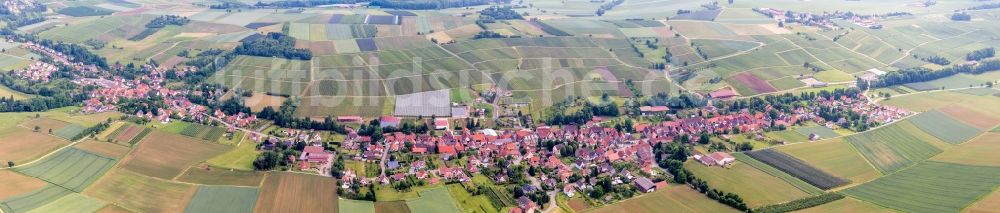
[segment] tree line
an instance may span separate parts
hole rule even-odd
[[[1000,60],[994,59],[981,61],[977,64],[973,65],[955,65],[937,70],[933,70],[921,67],[908,68],[895,72],[891,72],[881,76],[871,82],[860,78],[857,79],[858,85],[862,90],[869,88],[879,88],[911,83],[928,81],[948,77],[959,73],[974,74],[979,74],[987,72],[1000,70]]]
[[[971,61],[977,61],[988,58],[993,57],[995,54],[995,50],[992,46],[988,48],[981,49],[968,53],[966,56],[966,60]]]
[[[72,62],[88,64],[94,65],[102,69],[108,69],[109,67],[106,59],[89,51],[86,47],[71,43],[65,43],[61,41],[56,41],[38,38],[31,34],[20,34],[16,32],[17,31],[9,26],[0,30],[0,36],[3,36],[16,42],[33,42],[40,45],[61,53],[67,57]]]
[[[491,0],[416,0],[412,1],[390,0],[374,0],[369,3],[370,6],[377,6],[383,8],[408,9],[419,10],[446,9],[444,8],[466,7],[490,4]]]

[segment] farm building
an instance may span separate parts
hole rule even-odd
[[[734,157],[727,153],[721,152],[715,152],[708,155],[695,155],[694,158],[704,165],[708,166],[712,166],[716,165],[721,166],[726,166],[735,161]]]
[[[634,183],[637,188],[641,191],[647,193],[655,192],[656,186],[650,179],[643,177],[639,177],[634,180]]]
[[[799,80],[808,86],[816,88],[829,86],[828,85],[828,83],[820,81],[814,78],[806,78]]]
[[[317,146],[306,146],[303,150],[302,154],[300,155],[299,160],[311,163],[324,163],[331,159],[332,154],[325,151],[323,147]]]
[[[730,87],[726,87],[710,92],[709,95],[711,98],[724,99],[731,98],[737,96],[736,92],[731,88]]]
[[[359,116],[337,116],[337,122],[346,123],[363,123],[363,119]]]
[[[668,112],[669,108],[665,106],[643,106],[639,108],[642,115],[647,115],[658,114]]]

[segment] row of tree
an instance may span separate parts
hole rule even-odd
[[[370,6],[376,6],[384,8],[406,9],[417,10],[426,10],[439,9],[485,5],[486,5],[493,1],[487,0],[414,0],[410,1],[392,0],[374,0],[369,3]]]
[[[977,61],[995,56],[995,50],[992,46],[988,48],[981,49],[968,53],[966,56],[966,60],[971,61]]]
[[[29,34],[21,34],[9,26],[0,30],[0,35],[13,40],[16,42],[33,42],[53,50],[61,53],[65,56],[72,62],[76,62],[94,65],[102,69],[108,69],[109,67],[106,59],[89,51],[86,47],[71,43],[65,43],[61,41],[55,41],[47,39],[41,39]]]
[[[984,60],[975,65],[956,65],[937,70],[933,70],[921,67],[909,68],[898,71],[885,74],[872,81],[868,81],[860,78],[857,80],[859,88],[863,89],[872,88],[879,88],[910,83],[929,81],[947,77],[960,73],[975,74],[1000,70],[1000,60],[994,59],[992,60]]]

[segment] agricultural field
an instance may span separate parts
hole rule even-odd
[[[188,167],[223,153],[229,150],[229,146],[194,139],[184,136],[155,131],[140,142],[140,144],[129,155],[123,159],[122,167],[141,174],[164,179],[171,179],[179,175]]]
[[[267,175],[260,189],[260,193],[253,212],[332,212],[338,210],[338,198],[335,190],[321,190],[324,189],[332,189],[338,187],[335,180],[325,177],[304,174],[288,173],[272,173]],[[293,197],[298,199],[287,199]]]
[[[810,183],[804,181],[804,179],[796,177],[792,175],[762,161],[755,159],[750,156],[746,153],[734,153],[733,155],[739,162],[744,163],[772,176],[781,179],[795,187],[811,195],[819,195],[824,193],[823,189],[818,188]],[[767,151],[765,150],[759,150],[756,152],[763,151]]]
[[[374,203],[375,212],[380,213],[410,213],[411,211],[407,206],[405,201],[380,201]]]
[[[694,161],[687,161],[683,167],[689,170],[697,177],[708,182],[712,188],[739,194],[750,207],[758,207],[769,204],[786,202],[808,196],[809,194],[799,189],[785,181],[764,172],[747,164],[741,163],[735,163],[727,168],[715,167],[708,167]]]
[[[835,176],[845,178],[855,182],[863,182],[875,178],[879,176],[879,172],[867,162],[867,160],[852,147],[852,145],[841,138],[834,138],[821,141],[797,144],[792,146],[785,146],[774,148],[779,151],[799,159],[821,170],[826,171]]]
[[[913,212],[957,212],[961,210],[992,191],[1000,184],[1000,179],[994,178],[1000,175],[1000,168],[979,166],[971,166],[930,161],[925,161],[914,166],[861,185],[844,190],[844,194],[885,207],[902,211]]]
[[[395,0],[323,5],[326,1],[242,0],[194,1],[138,0],[39,0],[45,11],[19,10],[20,0],[0,6],[0,25],[11,29],[0,43],[0,70],[8,71],[0,84],[0,161],[11,164],[0,172],[0,212],[484,212],[508,212],[518,205],[510,184],[492,182],[492,175],[470,172],[475,191],[453,182],[426,184],[399,191],[395,185],[374,185],[375,202],[339,199],[337,179],[299,171],[255,171],[254,161],[265,151],[243,128],[270,132],[303,127],[301,119],[321,120],[333,116],[360,116],[366,121],[391,114],[418,125],[417,116],[439,118],[461,103],[486,112],[484,117],[452,118],[448,123],[460,129],[463,122],[486,125],[469,131],[492,129],[505,134],[523,128],[560,125],[548,110],[560,100],[576,96],[596,103],[606,94],[621,116],[596,116],[593,123],[635,118],[642,125],[708,114],[696,113],[703,101],[676,97],[699,97],[727,87],[743,98],[785,93],[806,93],[851,88],[871,68],[891,73],[918,67],[933,69],[1000,59],[996,56],[965,57],[973,51],[998,46],[1000,11],[972,7],[995,3],[983,0],[939,1],[890,0],[876,1],[792,0],[734,1],[614,0],[536,0],[509,2],[454,1],[416,2]],[[730,150],[737,161],[727,167],[706,167],[693,160],[683,166],[714,189],[739,195],[751,209],[829,193],[848,196],[801,212],[991,212],[1000,207],[1000,156],[1000,92],[984,85],[1000,79],[1000,70],[979,74],[961,74],[865,91],[873,103],[913,110],[915,115],[860,133],[825,122],[805,122],[759,132],[765,141],[745,132],[722,147],[695,144],[691,150],[703,153]],[[731,207],[683,184],[670,186],[612,203],[584,197],[591,191],[577,188],[577,197],[558,196],[556,212],[736,212]],[[268,107],[282,111],[276,117],[296,119],[251,123],[230,134],[224,126],[180,108],[188,103],[233,112],[231,102],[259,113]],[[37,62],[63,61],[23,45],[29,41],[56,49],[71,61],[110,65],[95,73],[60,70],[52,73],[23,72]],[[376,178],[380,162],[358,161],[372,144],[357,150],[334,149],[347,160],[345,167],[363,177]],[[658,115],[629,117],[637,105],[669,105],[671,120]],[[432,168],[466,166],[470,157],[464,153],[456,159],[442,160],[435,153]],[[324,145],[337,145],[354,138],[337,131],[320,130]],[[282,33],[294,43],[290,53],[284,41],[251,47],[268,33]],[[117,107],[104,113],[86,114],[96,102],[76,103],[85,97]],[[171,122],[132,118],[137,110],[171,116]],[[362,124],[344,124],[360,136],[380,133]],[[780,16],[785,13],[810,12],[811,24]],[[395,152],[392,158],[405,166],[418,158]],[[163,15],[177,15],[185,20],[158,27]],[[105,121],[116,122],[92,137],[87,131]],[[493,16],[487,7],[514,6],[500,14],[519,18]],[[750,142],[757,151],[736,151],[733,143]],[[648,98],[660,92],[672,98],[664,103]],[[83,87],[82,78],[111,80]],[[930,63],[931,55],[951,61],[949,65]],[[952,20],[956,13],[970,13],[970,21]],[[575,163],[577,156],[558,156],[565,164]],[[606,109],[576,114],[583,120]],[[441,98],[412,97],[438,91]],[[830,84],[812,88],[809,78]],[[293,110],[280,109],[284,102],[297,104]],[[629,133],[643,143],[651,136]],[[743,109],[718,109],[719,116]],[[715,104],[727,101],[708,97],[705,102]],[[721,141],[721,135],[712,134],[711,142]]]
[[[369,213],[376,213],[375,206],[375,202],[367,201],[356,200],[342,199],[338,199],[339,208],[339,212],[346,212]]]
[[[5,199],[0,202],[0,209],[4,212],[27,212],[44,206],[49,203],[50,203],[74,193],[64,188],[53,185],[49,185],[45,187],[28,193]]]
[[[412,212],[417,213],[457,213],[461,211],[454,199],[449,193],[447,188],[443,187],[436,187],[438,188],[427,189],[420,192],[418,198],[406,201],[407,205]]]
[[[105,207],[107,203],[76,193],[71,193],[49,203],[31,210],[30,212],[95,212]]]
[[[86,127],[76,124],[70,124],[51,132],[54,135],[65,139],[70,140],[79,135],[88,127]]]
[[[182,212],[192,199],[196,192],[198,187],[191,185],[172,182],[146,176],[123,169],[115,169],[107,174],[92,186],[82,193],[89,196],[105,201],[112,202],[125,207],[145,212]]]
[[[932,144],[932,140],[938,140],[909,124],[906,128],[907,123],[897,123],[863,133],[849,136],[844,139],[857,148],[859,152],[881,172],[884,174],[891,173],[923,160],[927,159],[941,152],[943,150]]]
[[[181,131],[181,135],[189,136],[195,138],[201,139],[207,141],[216,141],[226,133],[224,128],[205,125],[199,124],[189,124],[185,129]]]
[[[94,154],[74,148],[68,148],[47,157],[42,160],[17,169],[17,171],[30,176],[38,178],[76,192],[81,192],[99,178],[116,163],[115,159]]]
[[[826,172],[812,166],[800,160],[793,157],[772,149],[767,149],[763,150],[755,151],[745,153],[749,156],[757,160],[765,163],[813,185],[824,190],[834,188],[843,185],[848,184],[847,180],[834,176]]]
[[[894,211],[869,203],[864,202],[850,197],[847,197],[842,199],[818,206],[801,210],[795,212],[808,213],[813,213],[834,212],[838,211],[843,212],[856,212],[889,213]]]
[[[475,196],[471,195],[461,184],[448,184],[446,186],[451,195],[454,199],[455,203],[461,207],[460,209],[473,209],[478,211],[487,212],[499,212],[499,208],[495,207],[487,196],[483,195]]]
[[[50,152],[69,144],[66,140],[27,129],[18,127],[13,127],[0,130],[0,141],[0,160],[5,161],[12,161],[16,164],[25,163],[41,157]]]
[[[112,142],[118,144],[125,146],[132,146],[143,138],[151,132],[151,129],[146,128],[142,126],[130,123],[119,123],[118,127],[114,127],[114,125],[108,130],[105,131],[106,135],[98,135],[98,138],[104,141]]]
[[[935,156],[931,160],[959,164],[985,166],[1000,166],[1000,158],[990,153],[995,153],[1000,150],[1000,134],[991,132],[989,133],[985,133],[972,139],[968,142],[964,143]]]
[[[45,187],[47,183],[41,180],[10,171],[0,171],[0,182],[6,183],[0,190],[0,200],[4,200],[15,196],[25,194]]]
[[[939,111],[930,111],[928,112],[924,112],[909,119],[913,124],[922,130],[940,139],[945,142],[952,144],[957,144],[962,143],[981,133],[978,128],[968,125],[949,116]]]
[[[73,147],[84,151],[103,156],[117,159],[122,157],[128,153],[130,149],[127,147],[113,143],[96,141],[91,139],[76,144]]]
[[[737,212],[736,210],[709,199],[702,194],[688,187],[681,185],[671,185],[664,189],[658,189],[654,192],[613,204],[587,211],[590,212],[656,212],[668,209],[686,212]]]
[[[264,177],[264,173],[253,171],[246,171],[232,170],[207,166],[194,166],[186,170],[185,173],[177,177],[178,181],[191,183],[211,185],[228,185],[254,187],[259,186]]]
[[[185,209],[185,212],[223,212],[232,213],[249,212],[253,211],[258,194],[257,188],[243,187],[219,186],[204,186],[199,186],[192,200]]]
[[[211,158],[205,162],[216,167],[246,171],[253,171],[252,163],[256,158],[257,155],[256,144],[248,139],[243,139],[236,147],[229,151]]]

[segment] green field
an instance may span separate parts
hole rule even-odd
[[[680,185],[671,185],[665,189],[658,189],[652,193],[645,194],[626,200],[598,208],[588,212],[608,213],[627,212],[657,212],[668,211],[691,212],[737,212],[737,210],[719,203],[692,189],[686,186]]]
[[[70,140],[71,140],[78,135],[83,132],[86,128],[86,127],[80,125],[74,124],[70,124],[60,129],[53,131],[52,134],[65,139]]]
[[[215,186],[207,186],[203,185],[198,187],[197,191],[185,210],[185,212],[195,213],[200,212],[238,213],[243,212],[252,212],[256,202],[258,194],[257,188],[243,187]]]
[[[208,141],[215,141],[219,139],[224,134],[226,130],[224,128],[205,125],[199,124],[190,124],[185,129],[180,132],[180,134],[196,138],[199,138]]]
[[[0,201],[0,208],[5,212],[26,212],[42,207],[59,199],[73,193],[73,192],[61,187],[53,185],[49,185],[45,187],[26,194],[17,196]]]
[[[253,171],[252,163],[256,158],[257,154],[256,145],[252,141],[246,140],[238,144],[236,148],[207,160],[208,163],[214,166],[245,171]]]
[[[744,200],[749,207],[753,208],[775,203],[785,202],[809,196],[809,193],[803,191],[782,179],[773,176],[756,168],[747,164],[738,162],[733,164],[727,168],[705,166],[695,161],[689,161],[685,163],[684,167],[692,172],[697,178],[707,181],[712,188],[739,194]]]
[[[894,174],[845,190],[844,193],[853,197],[882,206],[908,212],[957,212],[989,193],[1000,184],[1000,168],[994,167],[972,166],[926,161]]]
[[[928,112],[924,112],[909,119],[913,124],[922,130],[940,139],[945,142],[952,144],[957,144],[962,143],[978,135],[981,132],[977,128],[966,124],[951,117],[939,111],[930,111]]]
[[[375,207],[375,203],[370,201],[355,200],[345,199],[338,200],[339,206],[339,212],[366,213],[376,213]]]
[[[197,190],[198,186],[167,181],[142,175],[123,169],[114,169],[88,189],[83,194],[131,209],[143,212],[179,212],[186,208]]]
[[[927,159],[941,152],[941,149],[931,144],[927,138],[922,138],[915,134],[926,134],[916,129],[905,129],[901,124],[897,123],[892,125],[886,126],[863,133],[846,137],[846,140],[856,147],[864,157],[876,167],[880,171],[885,174],[897,171],[922,160]]]
[[[499,213],[500,208],[494,206],[488,197],[484,195],[473,196],[464,188],[462,184],[448,184],[447,187],[451,195],[454,199],[456,203],[460,205],[461,209],[466,210],[472,210],[478,212],[490,213],[493,212]]]
[[[72,193],[64,196],[45,205],[29,211],[31,213],[62,212],[96,212],[106,206],[107,204],[101,201],[76,193]]]
[[[823,194],[824,191],[802,180],[765,163],[748,156],[743,153],[734,153],[733,156],[741,162],[751,166],[757,169],[770,175],[778,178],[783,180],[797,188],[811,195],[816,195]]]
[[[67,148],[40,161],[23,168],[18,168],[17,170],[27,175],[32,176],[74,191],[78,193],[82,191],[99,178],[117,162],[114,159],[94,154],[74,148]]]
[[[811,165],[828,172],[836,176],[849,179],[853,182],[862,182],[873,179],[879,176],[879,172],[866,161],[866,160],[852,145],[841,138],[820,141],[796,144],[791,146],[784,146],[776,148],[777,150],[802,160]]]
[[[412,212],[417,213],[455,213],[462,212],[458,207],[454,200],[449,193],[447,188],[443,187],[437,187],[435,188],[427,189],[419,192],[420,197],[406,201],[407,205]]]

